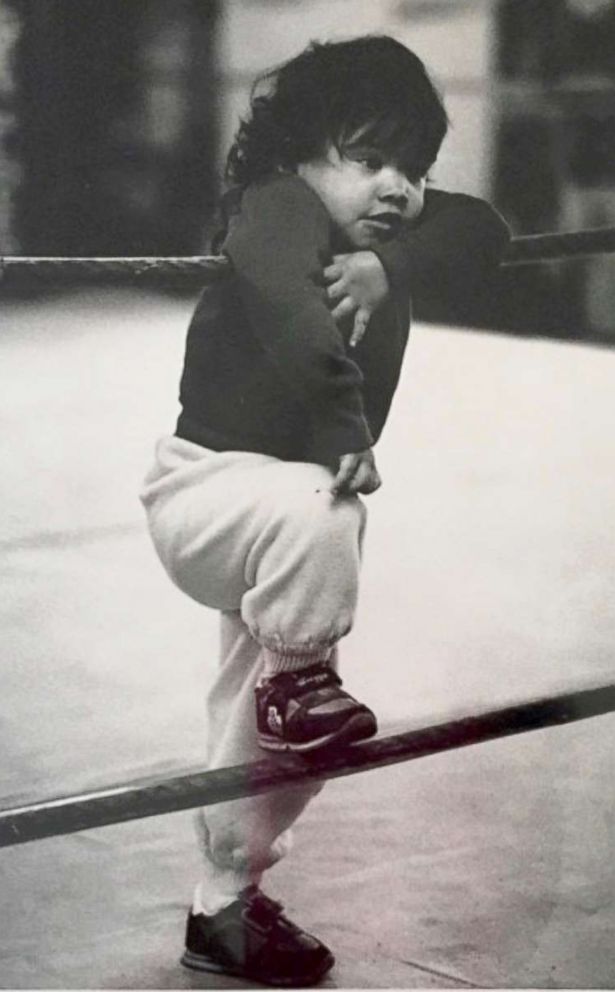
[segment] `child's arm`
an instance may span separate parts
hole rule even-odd
[[[240,213],[233,219],[224,247],[233,264],[238,295],[251,326],[261,345],[293,393],[309,412],[313,436],[310,454],[313,459],[338,467],[340,456],[365,451],[371,447],[372,439],[363,410],[362,375],[357,365],[347,355],[341,335],[327,305],[322,279],[323,264],[330,252],[330,219],[321,201],[309,187],[295,176],[282,175],[249,188],[244,193]]]
[[[415,306],[419,309],[435,300],[443,311],[461,312],[487,284],[494,275],[510,236],[507,225],[492,207],[484,201],[462,194],[452,194],[430,189],[426,195],[425,207],[417,224],[407,228],[392,240],[373,249],[336,257],[324,273],[329,283],[328,292],[331,299],[339,301],[332,314],[336,318],[355,312],[355,324],[351,343],[356,344],[363,332],[370,316],[391,289],[409,292]]]

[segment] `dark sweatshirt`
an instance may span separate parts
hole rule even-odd
[[[372,447],[382,431],[399,378],[410,325],[411,301],[445,296],[454,308],[493,276],[509,237],[505,223],[488,204],[475,198],[428,188],[421,217],[391,240],[375,248],[389,279],[390,294],[371,317],[364,339],[353,349],[346,347],[354,320],[347,318],[339,327],[331,316],[322,272],[332,257],[334,232],[331,220],[320,198],[300,177],[282,173],[245,190],[238,213],[232,218],[222,250],[231,263],[208,278],[189,327],[180,392],[181,411],[176,430],[178,436],[215,450],[242,450],[269,454],[286,460],[313,461],[337,467],[339,456]]]

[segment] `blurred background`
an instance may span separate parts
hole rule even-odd
[[[486,197],[498,207],[517,234],[615,225],[615,0],[129,0],[0,0],[0,254],[76,255],[196,254],[207,250],[226,152],[256,75],[301,50],[309,41],[369,32],[388,32],[419,52],[442,89],[453,125],[433,175],[436,185]],[[493,329],[609,343],[615,342],[615,258],[603,257],[502,272],[497,311],[485,321]]]

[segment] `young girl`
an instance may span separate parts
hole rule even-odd
[[[224,201],[226,224],[217,242],[230,264],[205,287],[189,329],[180,397],[182,409],[174,435],[160,440],[142,495],[155,548],[172,580],[193,599],[222,613],[221,663],[208,700],[208,767],[235,765],[286,749],[308,753],[370,737],[377,729],[373,713],[343,689],[337,671],[337,643],[353,625],[366,512],[359,495],[370,495],[381,483],[372,449],[383,428],[395,390],[408,337],[411,302],[439,294],[453,308],[493,274],[508,238],[506,225],[484,201],[425,188],[448,125],[444,108],[419,59],[391,37],[367,37],[341,43],[315,44],[266,78],[267,91],[253,97],[250,117],[242,123],[227,162],[231,188]],[[314,783],[206,808],[199,817],[205,865],[189,916],[184,964],[196,968],[223,971],[275,985],[313,985],[333,966],[333,955],[321,942],[289,922],[259,888],[261,875],[289,849],[289,828],[318,788]]]

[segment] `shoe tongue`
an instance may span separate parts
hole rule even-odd
[[[282,905],[267,897],[256,885],[251,885],[241,892],[240,898],[245,901],[250,910],[265,916],[279,916],[282,911]]]
[[[315,688],[327,686],[335,681],[335,674],[330,668],[319,668],[305,671],[305,675],[300,671],[296,677],[296,685],[300,688]]]

